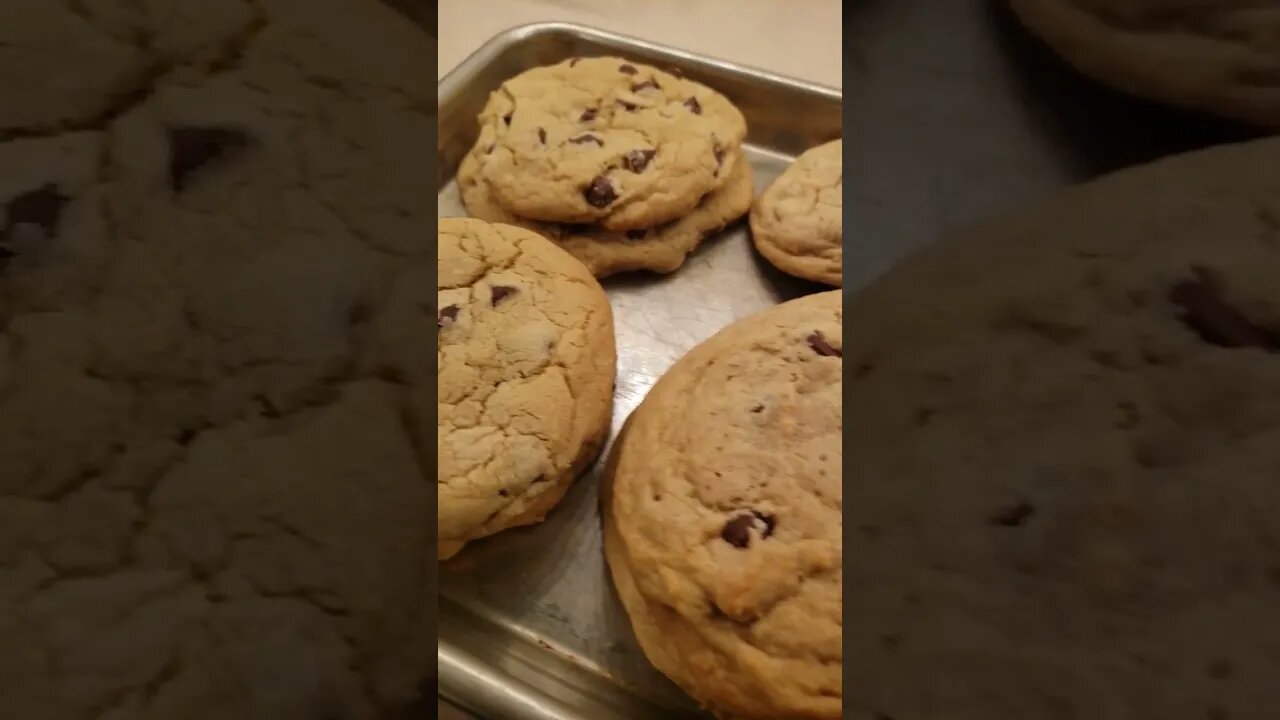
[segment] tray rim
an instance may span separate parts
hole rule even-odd
[[[741,63],[733,62],[628,35],[571,22],[551,21],[518,25],[494,35],[437,81],[437,119],[440,107],[452,102],[464,91],[467,81],[508,48],[547,35],[567,35],[586,39],[598,45],[612,46],[625,53],[629,49],[669,57],[684,64],[706,67],[720,73],[732,74],[753,82],[780,85],[839,104],[843,102],[841,89],[768,71]],[[463,710],[494,713],[490,720],[517,718],[533,720],[583,720],[581,715],[541,690],[502,672],[466,650],[442,639],[437,632],[437,661],[438,695]],[[437,606],[457,604],[439,594]],[[437,136],[437,150],[444,146],[445,137]],[[464,614],[476,615],[472,609],[457,606]],[[452,178],[455,169],[446,174]]]

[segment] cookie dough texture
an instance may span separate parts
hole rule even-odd
[[[691,212],[682,218],[649,230],[609,231],[597,227],[529,221],[514,216],[496,202],[487,182],[479,171],[479,162],[473,154],[464,158],[458,174],[461,196],[469,214],[483,220],[518,225],[543,235],[578,259],[598,278],[626,271],[647,270],[663,273],[671,272],[679,268],[705,237],[720,230],[746,213],[751,204],[754,187],[752,168],[741,150],[734,150],[735,158],[730,176],[723,187],[707,194]]]
[[[1023,24],[1081,72],[1125,92],[1177,106],[1198,110],[1271,128],[1280,128],[1280,4],[1261,0],[1009,0]]]
[[[1280,139],[1212,149],[1121,172],[951,239],[911,259],[851,298],[846,317],[852,402],[846,409],[846,486],[852,499],[845,517],[856,543],[848,555],[847,712],[852,717],[1180,720],[1268,718],[1280,671],[1280,482],[1280,289],[1273,272],[1280,263]]]
[[[434,607],[429,428],[429,318],[396,287],[434,275],[432,248],[421,236],[435,222],[417,189],[430,185],[432,84],[406,77],[402,68],[429,65],[431,48],[419,31],[377,3],[352,0],[0,3],[0,82],[7,100],[0,109],[0,648],[0,690],[6,718],[136,720],[255,718],[381,718],[413,700],[434,666],[428,610]]]
[[[474,152],[495,200],[514,215],[532,220],[597,224],[608,230],[646,229],[684,216],[695,208],[704,195],[723,186],[732,176],[738,157],[734,152],[746,135],[745,118],[727,99],[707,87],[647,66],[616,58],[576,58],[527,71],[505,82],[490,98],[479,117],[480,133]]]
[[[664,375],[632,416],[612,455],[605,507],[605,548],[614,581],[643,650],[653,664],[721,718],[841,718],[842,616],[841,547],[841,427],[842,349],[840,291],[831,291],[792,301],[735,323],[691,351]]]
[[[753,240],[757,249],[769,262],[785,272],[809,280],[839,287],[842,283],[842,141],[836,140],[808,150],[795,160],[754,203],[750,217]]]
[[[611,308],[602,288],[581,264],[540,236],[520,228],[472,219],[442,219],[439,226],[438,307],[438,486],[440,555],[451,556],[467,541],[511,527],[540,521],[599,452],[610,426],[616,354]]]

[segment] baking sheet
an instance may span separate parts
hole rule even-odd
[[[597,492],[601,462],[575,486],[545,522],[532,528],[511,530],[469,545],[455,559],[442,564],[438,655],[440,694],[461,706],[492,720],[511,718],[606,720],[613,718],[675,720],[707,717],[644,660],[613,590],[602,552]],[[451,176],[476,137],[475,118],[490,91],[522,70],[575,55],[616,55],[662,67],[674,68],[723,92],[745,113],[751,132],[745,150],[754,170],[757,190],[764,189],[801,151],[841,135],[841,95],[837,91],[578,26],[551,24],[518,28],[494,39],[439,83],[439,216],[465,215]],[[735,320],[788,299],[826,289],[782,275],[754,254],[744,221],[709,239],[674,274],[631,273],[603,281],[613,306],[619,355],[613,423],[613,435],[660,375],[686,351]]]

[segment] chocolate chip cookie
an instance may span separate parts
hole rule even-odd
[[[1189,154],[1118,173],[953,237],[905,262],[851,298],[845,318],[851,353],[845,485],[852,499],[845,518],[855,542],[845,568],[850,586],[846,710],[851,717],[1181,720],[1269,718],[1280,668],[1280,417],[1280,189],[1280,138]]]
[[[676,270],[705,237],[721,229],[744,214],[750,206],[753,193],[753,176],[749,162],[741,150],[733,150],[735,158],[730,176],[724,186],[707,194],[688,215],[650,230],[611,231],[588,225],[570,225],[523,220],[511,214],[497,203],[479,169],[479,162],[473,154],[464,158],[457,175],[462,199],[471,216],[484,220],[519,225],[547,237],[580,261],[598,278],[626,271],[647,270],[664,273]]]
[[[604,509],[606,553],[616,586],[646,657],[697,700],[723,718],[841,718],[841,526],[842,331],[840,291],[831,291],[788,302],[731,325],[688,353],[663,376],[629,420],[611,455]]]
[[[842,283],[842,141],[836,140],[808,150],[793,162],[754,203],[750,217],[753,240],[757,249],[771,263],[785,272],[806,279],[839,287]]]
[[[450,557],[466,542],[506,528],[540,521],[596,455],[608,434],[616,356],[611,310],[602,288],[579,262],[537,234],[512,226],[458,218],[438,221],[438,484],[440,557]]]
[[[1273,128],[1280,128],[1280,3],[1251,0],[1009,0],[1024,25],[1080,71],[1120,90],[1150,99]]]
[[[480,174],[487,180],[495,200],[514,215],[528,219],[562,223],[595,223],[609,230],[647,229],[682,217],[693,210],[704,195],[723,186],[730,179],[739,156],[734,152],[747,133],[744,117],[725,97],[702,85],[641,64],[615,58],[575,58],[527,71],[508,81],[493,93],[479,117],[480,133],[475,149]]]
[[[435,461],[419,430],[433,411],[420,400],[435,391],[424,352],[434,333],[421,307],[408,314],[388,291],[409,276],[434,276],[434,252],[422,238],[436,222],[418,196],[431,181],[433,87],[402,72],[432,63],[428,38],[381,4],[362,0],[89,0],[69,3],[0,3],[0,239],[0,648],[0,716],[44,719],[385,718],[417,697],[420,683],[435,675],[432,498],[427,471]]]

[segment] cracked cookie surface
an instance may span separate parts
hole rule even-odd
[[[1089,717],[1101,720],[1260,720],[1270,716],[1280,665],[1280,481],[1280,237],[1280,139],[1205,150],[1121,172],[963,233],[910,258],[850,299],[844,321],[850,343],[851,404],[845,412],[851,546],[846,567],[849,712],[853,715],[940,719]]]
[[[749,162],[741,150],[734,150],[736,156],[731,173],[724,186],[707,194],[695,209],[682,218],[649,230],[611,231],[591,226],[568,225],[524,220],[512,215],[497,203],[479,169],[479,162],[473,154],[464,158],[457,175],[461,196],[469,214],[483,220],[518,225],[543,235],[578,259],[598,278],[632,270],[648,270],[663,273],[671,272],[679,268],[706,236],[718,231],[744,214],[750,206],[754,188],[753,175]]]
[[[430,63],[430,46],[420,31],[377,3],[354,0],[261,0],[234,2],[84,0],[72,3],[5,3],[0,10],[0,84],[25,101],[0,108],[0,647],[0,691],[7,715],[47,719],[381,718],[414,700],[434,669],[430,617],[434,563],[426,419],[432,380],[420,370],[431,332],[423,313],[387,291],[408,276],[434,274],[431,246],[420,237],[435,221],[415,195],[428,183],[434,89],[405,77],[400,68]]]
[[[611,309],[603,290],[583,265],[539,235],[514,226],[457,218],[439,220],[437,315],[438,319],[438,484],[440,556],[449,557],[467,542],[507,528],[541,521],[603,446],[611,416],[616,353]]]
[[[1009,0],[1024,25],[1081,72],[1118,89],[1145,98],[1268,127],[1280,129],[1280,4],[1267,0]]]
[[[615,58],[572,58],[555,65],[535,68],[505,82],[490,98],[479,117],[480,134],[473,153],[496,201],[516,216],[538,221],[597,224],[612,231],[649,228],[682,217],[694,209],[702,196],[726,184],[738,158],[734,152],[746,135],[745,118],[726,98],[705,86],[638,63]]]
[[[753,242],[761,254],[777,268],[797,277],[839,287],[842,283],[842,141],[836,140],[811,149],[800,155],[754,202],[750,218]]]
[[[735,323],[692,350],[665,373],[627,423],[612,452],[604,502],[606,552],[615,583],[641,645],[650,661],[709,709],[726,718],[841,718],[841,512],[841,426],[842,348],[841,291],[830,291],[791,301]]]

